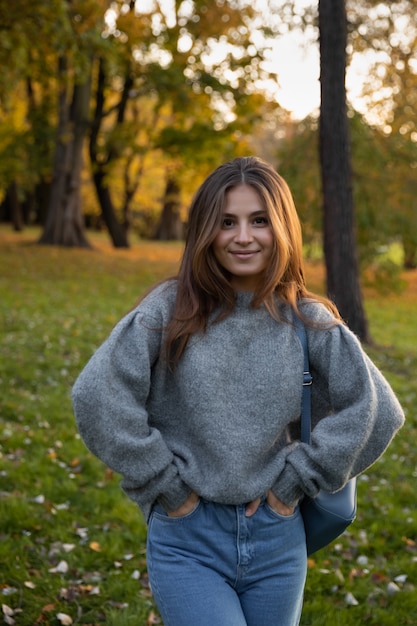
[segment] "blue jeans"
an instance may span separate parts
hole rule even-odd
[[[233,506],[221,505],[201,500],[195,509],[187,515],[177,518],[169,517],[159,505],[155,505],[149,520],[147,547],[147,563],[151,587],[165,626],[296,626],[300,621],[307,565],[304,527],[299,508],[291,516],[282,516],[273,511],[264,499],[253,517],[245,517],[245,505]]]

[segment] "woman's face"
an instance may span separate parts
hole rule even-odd
[[[270,262],[274,249],[274,238],[267,212],[256,190],[250,186],[243,184],[228,191],[226,197],[226,203],[221,227],[216,236],[212,245],[214,254],[219,264],[231,274],[231,284],[236,291],[255,291],[263,281],[264,274]]]

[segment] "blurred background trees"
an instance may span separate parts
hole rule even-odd
[[[106,229],[115,247],[128,247],[132,236],[163,239],[182,238],[187,205],[199,182],[220,162],[238,155],[255,153],[273,162],[289,182],[302,217],[307,253],[318,256],[323,246],[323,196],[319,155],[318,110],[301,121],[278,105],[275,88],[279,80],[271,60],[274,43],[297,31],[301,45],[318,47],[319,1],[178,0],[137,2],[124,0],[0,0],[0,219],[18,230],[34,224],[41,228],[40,242],[68,246],[88,246],[88,227]],[[405,268],[417,267],[416,129],[417,71],[417,1],[339,0],[346,13],[347,108],[354,224],[359,266],[367,278],[386,286],[393,271],[391,250],[394,245]],[[330,115],[323,108],[320,124]]]
[[[349,72],[353,67],[358,76],[353,95],[348,90],[348,112],[351,147],[352,178],[359,263],[380,287],[391,285],[390,274],[393,270],[391,257],[386,252],[393,242],[397,243],[404,266],[410,268],[417,267],[417,204],[416,200],[417,136],[416,96],[417,92],[417,1],[409,0],[388,3],[362,0],[346,0],[348,35],[347,58],[349,86]],[[318,117],[314,114],[289,126],[284,139],[278,147],[281,171],[294,191],[298,207],[303,219],[305,240],[311,254],[315,253],[322,240],[322,195],[318,159]]]
[[[62,0],[25,2],[18,0],[11,9],[5,1],[0,2],[2,39],[0,53],[5,70],[0,87],[1,108],[0,133],[0,189],[3,194],[3,218],[12,219],[15,229],[33,221],[44,226],[41,243],[68,245],[88,245],[82,227],[82,214],[91,223],[105,225],[115,246],[128,247],[128,235],[133,226],[142,235],[169,239],[182,237],[184,199],[191,184],[200,179],[219,161],[249,150],[249,134],[279,105],[268,98],[260,83],[268,78],[268,72],[262,68],[264,42],[260,41],[260,32],[265,30],[250,2],[173,2],[168,9],[162,7],[166,3],[150,2],[148,10],[141,8],[140,3],[119,1]],[[143,191],[151,185],[153,197],[142,207]]]

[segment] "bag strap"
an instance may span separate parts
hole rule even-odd
[[[303,377],[302,402],[301,419],[301,441],[304,443],[310,444],[311,440],[311,393],[312,377],[310,371],[309,362],[308,345],[305,327],[303,322],[295,313],[293,317],[294,319],[295,329],[303,349],[304,356]]]

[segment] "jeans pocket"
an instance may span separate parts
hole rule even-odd
[[[293,519],[299,515],[299,508],[300,507],[296,506],[292,514],[286,515],[281,514],[276,511],[269,505],[267,501],[265,501],[263,505],[265,509],[266,512],[272,517],[278,519],[276,520],[288,521]]]
[[[194,508],[190,511],[184,515],[174,517],[169,515],[163,508],[160,504],[156,503],[152,509],[151,516],[152,516],[158,519],[166,521],[170,523],[180,522],[185,520],[190,519],[196,514],[199,509],[201,504],[201,500],[199,499]]]

